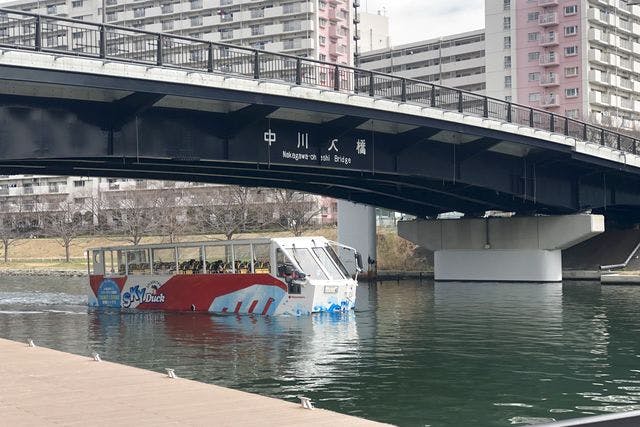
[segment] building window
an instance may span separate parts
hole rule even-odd
[[[539,102],[541,97],[540,93],[538,92],[534,93],[529,93],[528,98],[529,102]]]
[[[512,86],[512,77],[510,76],[505,76],[504,79],[504,84],[505,88],[511,88]]]
[[[511,38],[510,36],[506,36],[505,38],[504,36],[504,49],[510,49],[511,47]]]
[[[51,15],[52,14],[56,14],[57,12],[57,5],[49,5],[51,6],[47,6],[47,14]]]
[[[327,19],[323,18],[320,18],[319,21],[319,26],[324,28],[325,26],[326,28],[327,23]]]
[[[504,59],[504,68],[506,69],[510,69],[511,67],[511,56],[505,56]]]
[[[511,6],[511,0],[503,0],[503,10],[510,10]]]
[[[326,58],[327,60],[326,54],[319,54],[319,60],[325,62],[326,62]]]
[[[201,0],[190,0],[190,8],[191,10],[196,9],[201,9],[203,6],[203,1]]]
[[[506,102],[511,102],[512,100],[512,96],[510,95],[506,95],[508,96],[504,96],[506,97],[504,98]]]
[[[565,56],[573,56],[577,55],[578,48],[577,47],[577,46],[568,46],[564,48],[564,52]]]
[[[575,5],[564,6],[564,15],[567,16],[573,15],[577,14],[578,8],[578,7],[579,6]]]
[[[530,82],[535,81],[540,81],[540,72],[533,72],[528,74],[528,79]]]
[[[540,12],[530,12],[529,14],[528,12],[527,21],[529,22],[538,21]]]
[[[565,97],[568,98],[574,98],[578,96],[578,88],[568,88],[566,89],[565,90]]]
[[[144,17],[145,15],[145,9],[143,8],[138,8],[134,9],[134,17],[137,18]]]
[[[326,5],[327,5],[326,1],[320,1],[319,4],[319,8],[320,10],[324,10],[326,9]]]
[[[108,22],[115,21],[117,18],[116,12],[108,12],[106,15],[106,19]]]
[[[565,110],[565,116],[569,118],[574,118],[574,119],[579,117],[579,109],[568,109],[570,110]]]
[[[77,181],[73,181],[74,187],[78,188],[81,187],[85,187],[85,181],[81,180],[75,180]]]
[[[564,28],[564,32],[565,36],[573,36],[577,34],[578,32],[578,27],[576,26],[568,26]]]
[[[532,33],[528,33],[528,41],[530,42],[534,42],[538,41],[540,37],[540,33],[538,32],[530,32]]]
[[[170,21],[163,21],[162,24],[162,29],[163,31],[172,30],[174,26],[174,21],[172,20],[168,20]]]
[[[72,8],[78,8],[83,6],[83,0],[73,0],[72,3]]]
[[[191,17],[190,22],[191,26],[199,26],[203,24],[203,17],[201,16],[194,16],[196,17]]]
[[[565,70],[565,77],[574,77],[578,75],[578,67],[576,66],[572,67],[566,67]]]
[[[319,36],[319,43],[322,47],[323,46],[326,44],[326,37],[322,36]]]
[[[540,57],[540,52],[538,51],[534,52],[529,52],[528,55],[528,60],[529,62],[538,61]]]
[[[510,30],[511,28],[511,21],[510,17],[504,17],[503,22],[503,29],[506,30]]]

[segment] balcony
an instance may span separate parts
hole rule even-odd
[[[541,106],[545,108],[548,108],[559,107],[559,97],[554,94],[550,94],[545,96],[541,99]]]
[[[554,54],[556,53],[553,53],[549,54],[544,54],[540,56],[539,62],[540,66],[546,67],[557,66],[559,65],[559,60],[558,55]]]
[[[554,46],[559,44],[557,33],[557,32],[553,31],[548,33],[543,33],[539,41],[539,45],[542,47]]]
[[[540,82],[540,86],[545,87],[558,86],[559,84],[559,79],[557,74],[555,73],[549,73],[541,76]]]
[[[559,2],[558,0],[539,0],[538,2],[538,6],[543,7],[547,7],[558,6]]]
[[[539,19],[539,25],[545,27],[551,26],[558,25],[558,14],[554,12],[555,13],[546,13],[540,14]]]

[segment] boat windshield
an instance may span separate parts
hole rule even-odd
[[[320,261],[325,268],[331,280],[336,280],[343,279],[346,277],[342,272],[335,264],[332,260],[332,258],[323,247],[314,247],[313,251]]]
[[[307,275],[315,279],[324,280],[328,279],[321,266],[316,260],[311,253],[309,249],[303,248],[297,248],[293,247],[291,251],[295,260],[303,271]]]

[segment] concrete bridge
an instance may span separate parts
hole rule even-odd
[[[570,215],[588,211],[618,221],[637,222],[640,202],[638,139],[548,112],[432,84],[314,60],[208,42],[202,40],[0,9],[0,172],[5,173],[57,174],[182,180],[297,189],[359,203],[393,209],[425,218],[455,210],[476,218],[491,209],[521,214]],[[502,249],[485,242],[480,249],[500,257],[506,249],[526,263],[534,250],[540,256],[540,268],[549,267],[548,251],[557,251],[551,276],[534,275],[528,279],[557,280],[560,250],[604,229],[601,218],[578,216],[568,219],[583,235],[567,235],[564,243],[547,247],[537,239],[521,239]],[[421,221],[400,229],[403,235],[416,242],[434,223]],[[547,223],[534,220],[536,234]],[[456,246],[455,250],[479,250],[471,242],[468,248]],[[475,268],[467,273],[477,278],[496,278],[476,274]],[[516,271],[504,280],[519,279]],[[450,279],[467,278],[456,274]]]

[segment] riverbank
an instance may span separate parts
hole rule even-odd
[[[0,375],[3,385],[3,397],[0,401],[0,410],[4,425],[19,426],[42,425],[113,425],[115,418],[119,424],[144,426],[185,425],[253,426],[257,424],[269,426],[296,426],[303,425],[326,426],[340,425],[361,426],[380,426],[387,425],[321,409],[307,410],[298,404],[185,379],[172,379],[160,373],[80,356],[40,347],[30,347],[22,343],[0,339]]]

